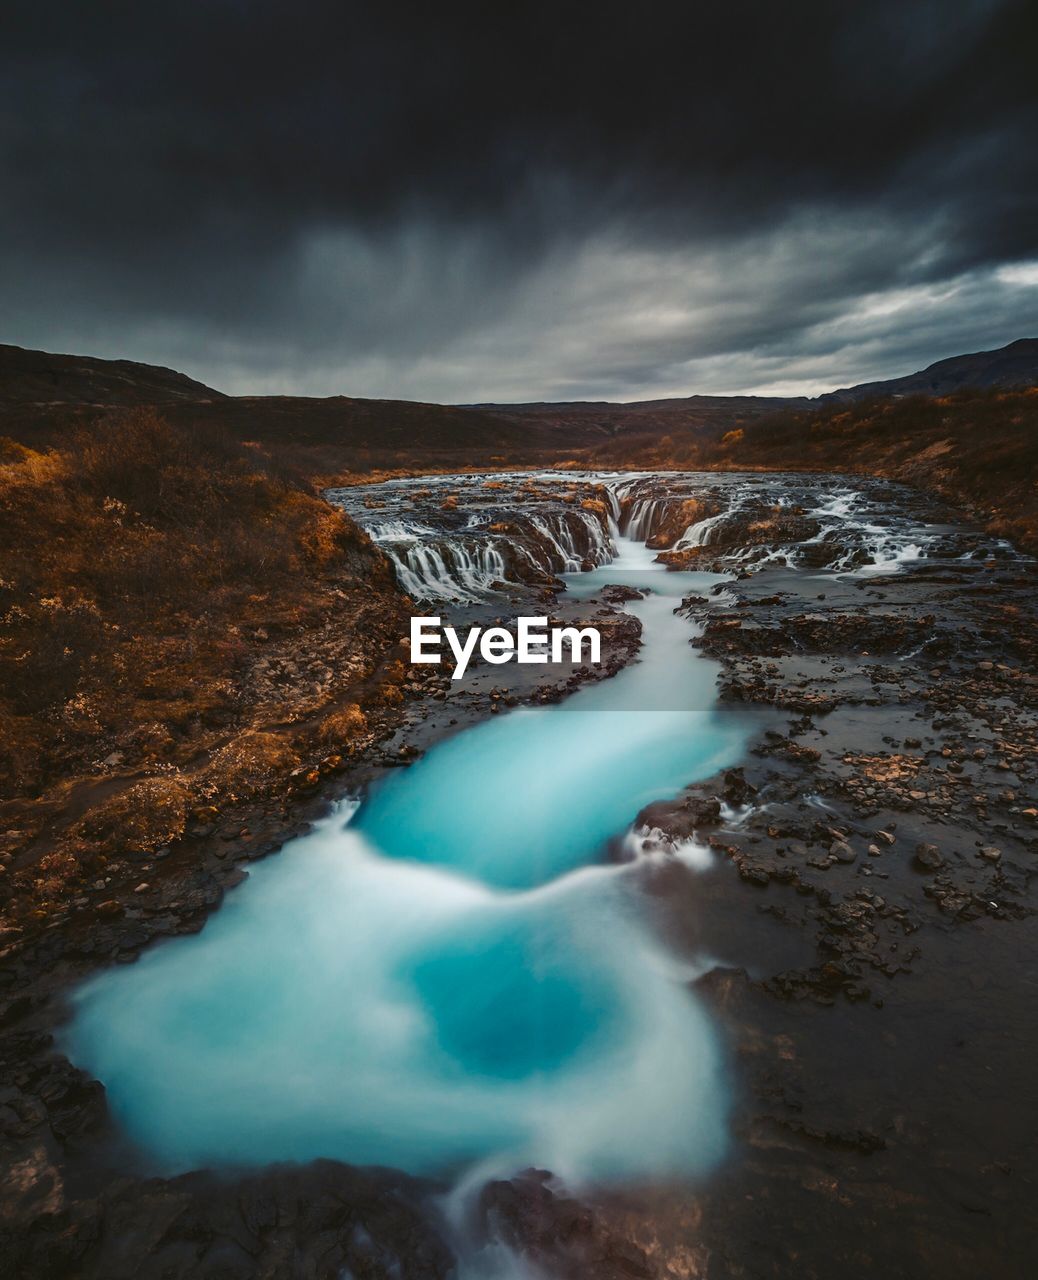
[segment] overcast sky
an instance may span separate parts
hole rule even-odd
[[[0,342],[169,364],[226,391],[356,395],[454,401],[648,397],[706,392],[808,393],[911,371],[939,358],[1038,335],[1038,10],[1034,0],[688,0],[681,4],[547,3],[273,3],[220,0],[88,5],[14,0],[0,46]]]

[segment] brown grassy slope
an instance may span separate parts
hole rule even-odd
[[[192,805],[228,803],[350,744],[365,729],[358,698],[378,702],[377,676],[405,629],[404,603],[387,561],[351,522],[320,499],[310,485],[262,452],[221,436],[171,427],[147,409],[115,415],[44,453],[7,440],[0,447],[0,854],[10,886],[45,832],[51,846],[85,858],[119,840],[154,846],[178,834]]]
[[[411,467],[421,458],[423,465],[452,469],[475,457],[490,466],[521,462],[537,450],[536,435],[528,424],[511,422],[480,411],[422,403],[355,399],[347,397],[315,398],[268,396],[178,400],[158,404],[160,413],[170,425],[210,438],[257,444],[312,475]],[[92,431],[110,410],[102,404],[78,403],[5,402],[0,394],[0,432],[38,450],[61,445],[74,430]],[[149,388],[141,386],[138,393],[147,397]]]
[[[678,428],[664,437],[621,440],[593,451],[584,461],[605,465],[718,469],[806,470],[877,474],[933,492],[981,520],[991,532],[1011,539],[1022,547],[1038,553],[1038,388],[1015,391],[965,391],[939,398],[913,397],[774,414],[729,431],[699,432]]]

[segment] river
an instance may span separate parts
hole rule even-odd
[[[666,572],[640,542],[615,534],[612,562],[567,579],[571,593],[587,597],[614,583],[647,592],[627,605],[643,622],[640,658],[618,675],[553,706],[517,709],[449,738],[408,769],[397,771],[360,802],[341,805],[323,824],[253,870],[199,935],[154,947],[134,967],[104,972],[80,990],[69,1038],[72,1057],[105,1083],[113,1113],[129,1136],[163,1170],[332,1157],[351,1163],[391,1165],[422,1174],[508,1173],[536,1163],[576,1184],[703,1172],[725,1149],[726,1094],[721,1046],[710,1021],[688,986],[703,968],[671,957],[655,936],[646,903],[627,865],[603,860],[610,839],[622,835],[642,806],[737,760],[744,740],[742,723],[715,708],[715,666],[690,648],[691,625],[673,610],[682,597],[715,586],[717,574]]]

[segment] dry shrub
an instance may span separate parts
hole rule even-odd
[[[328,564],[341,554],[350,539],[349,525],[344,514],[338,510],[328,509],[317,514],[300,536],[300,541],[304,551],[315,563],[322,566]]]
[[[49,483],[62,478],[67,474],[66,460],[56,451],[40,452],[27,447],[8,437],[0,437],[0,491],[5,491],[15,486],[31,486]]]
[[[97,843],[108,852],[115,852],[125,847],[132,851],[151,852],[175,840],[183,833],[189,805],[190,793],[187,783],[178,775],[164,775],[144,779],[134,784],[125,791],[98,804],[87,814],[80,825],[79,835]]]
[[[218,796],[224,801],[244,799],[266,790],[272,782],[289,774],[300,762],[300,757],[289,742],[283,737],[270,732],[250,731],[241,734],[214,753],[205,772],[202,790],[210,798]]]
[[[33,881],[34,896],[42,904],[53,903],[62,896],[77,878],[80,872],[80,863],[74,854],[68,851],[56,851],[48,854],[39,860],[36,867],[38,874]]]
[[[324,717],[317,734],[318,740],[325,745],[343,746],[367,732],[367,720],[358,703],[351,703],[343,707],[337,708]]]

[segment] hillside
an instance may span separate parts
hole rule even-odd
[[[405,627],[407,605],[387,560],[347,517],[327,504],[281,459],[220,436],[169,425],[147,408],[117,411],[89,432],[71,433],[61,448],[40,452],[0,439],[0,610],[6,623],[0,641],[0,863],[5,869],[0,900],[19,913],[61,911],[84,877],[96,878],[109,856],[128,844],[138,858],[165,845],[192,822],[230,821],[236,805],[284,795],[296,782],[335,767],[369,736],[381,708],[400,696],[393,690],[395,646]]]
[[[432,463],[463,465],[468,457],[506,453],[511,460],[522,456],[530,442],[530,427],[483,412],[420,402],[357,399],[343,396],[323,398],[269,397],[229,397],[206,404],[181,403],[163,409],[171,421],[207,430],[226,432],[238,440],[255,441],[289,450],[295,458],[305,458],[316,470],[326,469],[407,466],[418,457]]]
[[[157,405],[168,422],[274,448],[314,473],[337,474],[375,469],[536,464],[607,450],[618,458],[641,456],[670,437],[683,440],[692,435],[705,444],[783,413],[824,412],[839,404],[906,395],[943,395],[969,388],[1012,388],[1038,384],[1038,339],[1022,339],[999,350],[949,358],[906,377],[834,391],[816,399],[745,396],[696,396],[625,403],[591,402],[449,405],[349,397],[228,396],[174,371],[129,361],[110,361],[0,347],[0,432],[34,448],[59,445],[72,430],[92,426],[114,407]]]
[[[468,457],[506,450],[511,461],[523,456],[530,442],[530,426],[475,409],[405,401],[361,399],[349,397],[228,396],[173,370],[129,361],[114,361],[33,351],[14,346],[0,346],[0,433],[32,448],[60,447],[77,431],[93,428],[117,409],[156,406],[167,423],[239,441],[271,445],[312,471],[336,471],[412,465],[417,453],[431,465],[463,465]]]
[[[921,370],[899,378],[861,384],[818,396],[818,403],[849,402],[888,396],[921,395],[941,396],[965,389],[1017,389],[1038,384],[1038,339],[1018,339],[1002,348],[943,359]]]
[[[0,343],[0,406],[60,405],[101,405],[126,407],[175,402],[223,399],[223,394],[172,369],[125,360],[107,360],[83,356],[55,354]]]
[[[470,407],[493,416],[499,423],[524,426],[527,441],[533,446],[548,450],[593,448],[605,441],[620,439],[628,442],[649,437],[659,437],[676,430],[694,430],[706,433],[733,429],[780,410],[798,405],[809,406],[809,400],[746,396],[697,396],[626,403],[594,402],[577,402],[510,404],[490,404]]]

